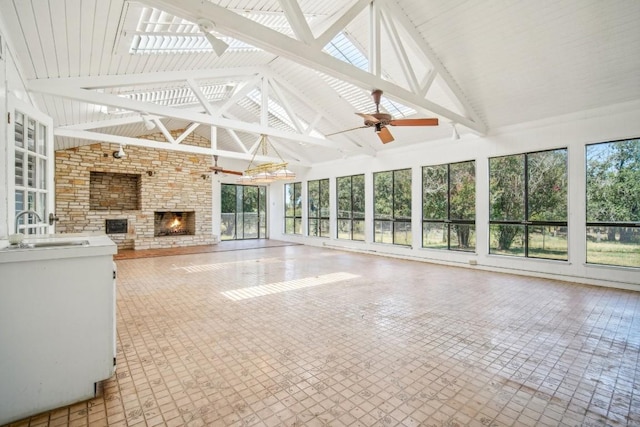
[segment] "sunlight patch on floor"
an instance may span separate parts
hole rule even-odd
[[[282,262],[281,258],[261,258],[257,259],[229,262],[219,263],[206,264],[200,265],[192,265],[177,267],[175,268],[183,270],[187,273],[195,273],[225,269],[229,268],[244,267],[248,265],[259,263],[260,264],[267,264],[271,263]]]
[[[288,281],[237,289],[229,291],[221,292],[223,296],[235,301],[262,296],[283,292],[305,288],[342,281],[360,277],[360,276],[349,273],[341,272]]]

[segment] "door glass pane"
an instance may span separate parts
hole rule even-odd
[[[27,144],[27,149],[30,151],[34,152],[36,151],[36,147],[35,134],[36,124],[35,120],[31,119],[28,119],[28,123]]]
[[[24,156],[23,151],[17,150],[15,152],[15,186],[24,186]]]
[[[38,124],[37,141],[37,153],[42,155],[46,155],[47,153],[46,146],[47,128],[46,126],[42,124]]]
[[[15,129],[15,146],[23,148],[24,146],[24,115],[16,111]]]
[[[28,156],[27,173],[27,186],[31,188],[35,188],[36,181],[35,177],[36,173],[36,157],[33,155],[29,154]]]
[[[38,178],[38,183],[37,188],[44,190],[48,189],[47,188],[47,163],[46,159],[42,158],[38,159],[38,168],[37,172]]]
[[[25,210],[24,197],[24,191],[20,190],[16,190],[15,193],[15,214],[16,214],[21,211]]]
[[[45,193],[38,193],[37,198],[37,210],[36,210],[41,217],[43,221],[43,222],[47,222],[48,218],[44,217],[46,216],[47,198],[47,194]]]

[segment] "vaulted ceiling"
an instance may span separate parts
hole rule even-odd
[[[54,119],[56,149],[103,141],[180,150],[195,150],[180,143],[192,131],[212,139],[212,148],[199,151],[224,157],[250,160],[263,133],[287,161],[304,166],[347,156],[372,155],[384,150],[449,138],[454,123],[462,138],[486,134],[503,127],[640,99],[640,2],[633,0],[494,1],[462,0],[141,0],[0,0],[0,18],[34,103]],[[389,127],[396,141],[385,145],[355,112],[374,113],[371,90],[383,89],[381,109],[396,119],[438,117],[440,126]],[[141,138],[152,131],[165,133],[166,142],[152,142]],[[185,129],[180,138],[171,137],[170,130]],[[221,49],[217,54],[211,42]]]

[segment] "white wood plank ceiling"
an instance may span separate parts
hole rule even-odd
[[[640,99],[640,2],[633,0],[496,1],[456,0],[225,0],[140,0],[0,0],[0,20],[35,103],[54,119],[57,150],[102,140],[163,148],[193,150],[168,137],[166,143],[141,140],[148,133],[188,129],[213,140],[208,153],[248,160],[261,133],[267,135],[287,160],[304,165],[347,156],[373,155],[377,152],[449,137],[453,121],[461,133],[483,134],[507,126]],[[371,128],[324,136],[363,125],[356,112],[374,112],[371,89],[384,89],[382,109],[396,117],[438,117],[438,127],[392,127],[395,142],[383,146]],[[220,57],[213,52],[198,22],[204,19],[210,22],[211,35],[230,46]],[[156,124],[155,130],[146,128],[141,115],[148,115]]]

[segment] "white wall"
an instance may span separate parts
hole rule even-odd
[[[306,202],[306,180],[329,178],[331,187],[331,239],[283,234],[283,184],[270,185],[270,238],[300,243],[346,249],[472,268],[552,278],[581,283],[640,290],[640,271],[631,268],[587,265],[585,261],[586,246],[586,231],[585,144],[640,137],[640,101],[629,103],[502,129],[484,137],[465,136],[457,142],[449,139],[425,144],[419,148],[403,148],[383,152],[376,157],[364,157],[318,165],[298,175],[296,181],[302,181],[303,198]],[[492,255],[488,253],[489,228],[488,161],[491,157],[564,147],[568,148],[569,176],[569,261],[559,261]],[[477,238],[476,253],[468,253],[421,248],[421,167],[467,160],[476,160],[476,232]],[[413,175],[413,248],[373,243],[373,207],[372,172],[411,167]],[[335,177],[351,175],[365,173],[366,197],[366,242],[356,242],[335,238]],[[303,232],[306,233],[306,203],[303,208]],[[477,261],[476,267],[469,264],[470,260]]]

